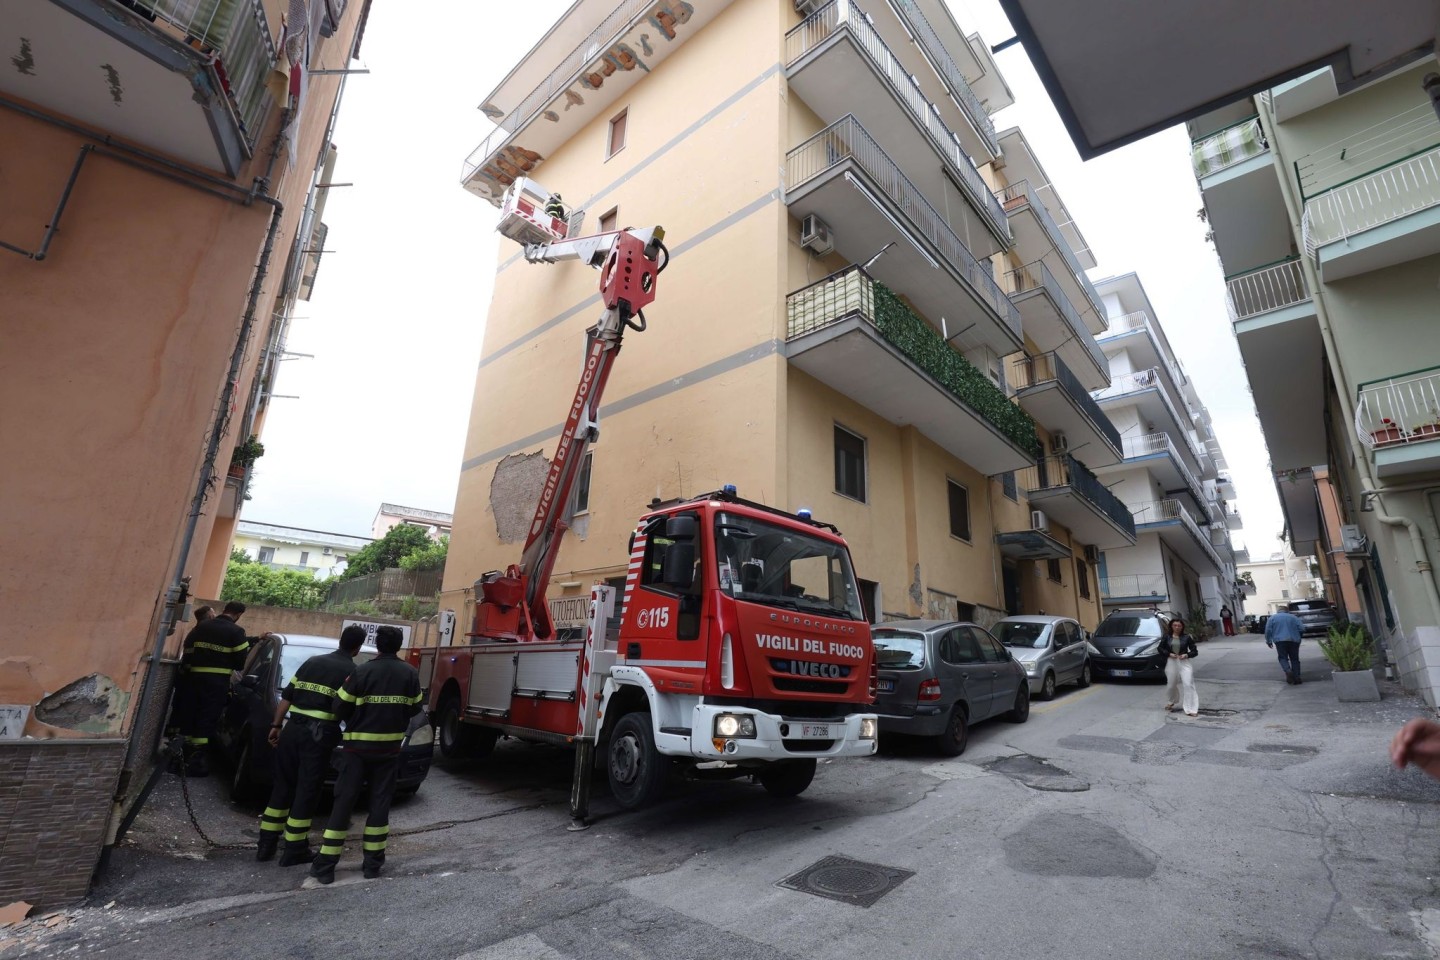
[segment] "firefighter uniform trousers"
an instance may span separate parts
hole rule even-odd
[[[206,754],[217,729],[228,696],[231,671],[243,669],[249,645],[244,632],[233,620],[222,614],[196,626],[187,638],[190,648],[182,659],[180,687],[177,694],[181,714],[178,725],[185,738],[187,767],[186,773],[202,775],[208,771]]]
[[[384,863],[389,833],[389,812],[394,793],[400,760],[399,751],[379,753],[347,749],[341,752],[339,777],[335,787],[334,803],[314,869],[323,870],[327,860],[332,877],[335,862],[342,855],[351,814],[367,782],[369,786],[368,813],[364,830],[362,868],[366,876],[377,875]]]
[[[341,738],[338,722],[293,715],[280,734],[275,759],[273,785],[268,804],[261,817],[262,847],[274,851],[275,841],[266,842],[264,838],[283,834],[285,853],[281,864],[287,866],[310,861],[309,833],[332,753]]]

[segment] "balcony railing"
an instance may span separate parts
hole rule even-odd
[[[934,245],[983,301],[989,305],[1018,339],[1022,336],[1020,314],[996,282],[989,268],[980,265],[945,220],[852,115],[847,115],[789,152],[786,158],[786,182],[788,190],[794,190],[808,181],[848,161],[865,171],[887,197],[903,211],[911,227]]]
[[[1147,524],[1179,521],[1190,533],[1218,570],[1222,565],[1222,561],[1206,533],[1202,532],[1189,513],[1177,499],[1164,499],[1144,503],[1127,505],[1137,526]]]
[[[1063,391],[1090,420],[1095,428],[1116,449],[1121,448],[1121,437],[1113,423],[1056,353],[1050,352],[1022,359],[1012,366],[1012,374],[1015,378],[1014,387],[1017,391],[1051,381],[1057,382]]]
[[[953,60],[931,24],[912,0],[899,0],[893,5],[912,32],[917,36],[929,55],[927,59],[936,66],[949,92],[986,142],[992,155],[1000,155],[1000,150],[993,121]]]
[[[1160,384],[1158,368],[1150,368],[1113,377],[1109,387],[1096,391],[1092,396],[1098,401],[1113,398],[1152,388],[1158,388]]]
[[[1002,287],[1011,295],[1039,289],[1047,291],[1071,330],[1074,338],[1084,346],[1100,370],[1108,370],[1108,362],[1075,308],[1043,261],[1036,261],[1003,274]]]
[[[795,339],[851,317],[857,317],[876,329],[887,341],[955,397],[1027,453],[1039,452],[1040,447],[1033,420],[963,356],[952,349],[942,335],[910,310],[889,289],[874,281],[862,268],[853,265],[787,296],[787,341]]]
[[[1160,599],[1168,597],[1168,589],[1165,576],[1161,574],[1145,574],[1143,575],[1121,575],[1098,578],[1101,597],[1106,600],[1125,598],[1150,597]]]
[[[1440,439],[1440,366],[1384,380],[1361,385],[1355,416],[1356,434],[1370,447],[1386,447]]]
[[[129,6],[155,17],[157,21],[177,30],[204,52],[213,54],[242,127],[248,147],[253,150],[270,99],[264,85],[278,57],[261,0],[130,0]]]
[[[1202,179],[1253,157],[1261,155],[1270,149],[1258,118],[1252,117],[1240,122],[1192,144],[1192,164],[1197,179]]]
[[[1198,505],[1206,504],[1203,487],[1183,459],[1170,436],[1163,432],[1125,439],[1123,446],[1123,453],[1126,460],[1166,452],[1176,464],[1193,498]]]
[[[1102,318],[1106,315],[1102,299],[1087,276],[1075,253],[1034,188],[1025,179],[1004,187],[998,195],[1004,208],[1007,212],[1027,203],[1038,218],[1049,237],[1052,245],[1059,252],[1091,303],[1098,316]]]
[[[1135,521],[1127,507],[1087,468],[1070,455],[1041,457],[1035,466],[1016,472],[1018,484],[1028,493],[1059,488],[1067,488],[1088,502],[1128,535],[1133,540],[1135,536]]]
[[[1429,100],[1360,130],[1349,132],[1345,137],[1308,153],[1293,163],[1303,199],[1315,197],[1329,188],[1355,179],[1422,153],[1440,143],[1440,123]]]
[[[1307,254],[1314,257],[1319,247],[1440,204],[1440,145],[1368,175],[1333,188],[1307,201],[1302,221],[1302,233]]]
[[[839,29],[847,29],[880,74],[887,79],[892,90],[926,131],[935,147],[945,159],[975,205],[988,218],[1000,237],[1010,237],[1008,219],[971,160],[961,148],[955,135],[944,122],[910,74],[867,20],[867,14],[850,0],[833,0],[786,34],[786,65],[791,65],[823,43]]]
[[[1232,323],[1308,300],[1312,298],[1298,257],[1227,280],[1227,306]]]
[[[527,124],[543,111],[550,102],[573,84],[581,69],[603,50],[608,49],[623,33],[631,22],[655,6],[657,0],[623,0],[512,110],[498,121],[499,125],[465,160],[463,179],[467,179],[514,132]]]

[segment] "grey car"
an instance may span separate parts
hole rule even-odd
[[[1072,682],[1083,688],[1091,684],[1091,670],[1085,634],[1079,623],[1073,619],[1042,615],[1019,615],[1005,618],[995,624],[990,630],[1022,665],[1028,678],[1031,695],[1047,701],[1055,698],[1057,685]]]
[[[909,620],[883,623],[872,630],[878,666],[878,693],[874,707],[882,733],[917,735],[932,738],[940,752],[953,757],[965,751],[971,725],[998,716],[1021,724],[1029,717],[1030,689],[1023,669],[1008,649],[977,624],[953,621]]]

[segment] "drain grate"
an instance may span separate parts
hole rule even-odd
[[[777,886],[863,907],[869,907],[915,873],[911,871],[859,861],[840,856],[829,856],[779,881]]]

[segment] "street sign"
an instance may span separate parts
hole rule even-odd
[[[30,707],[22,705],[0,705],[0,740],[17,740],[23,737]]]
[[[381,622],[347,619],[342,622],[342,630],[352,625],[358,625],[365,629],[367,634],[367,642],[374,643],[376,631],[379,626],[388,625],[397,627],[402,633],[402,645],[408,645],[411,637],[411,627],[407,625],[395,624],[386,624]]]

